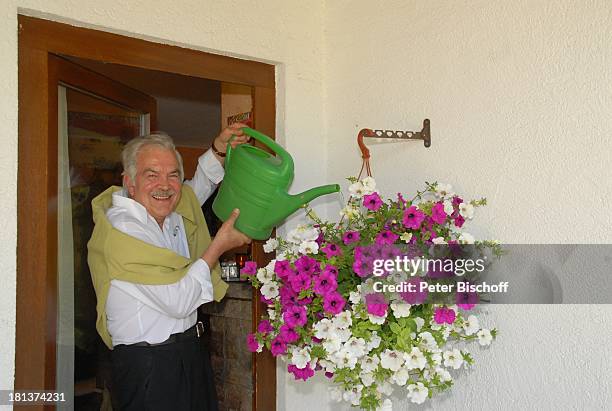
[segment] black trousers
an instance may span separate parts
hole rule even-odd
[[[218,411],[214,381],[209,352],[198,338],[159,346],[147,347],[119,345],[112,350],[112,403],[114,411],[153,411],[157,410],[188,411]]]

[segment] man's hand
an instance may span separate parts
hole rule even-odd
[[[243,123],[234,123],[223,130],[215,139],[213,143],[217,150],[223,153],[227,152],[226,151],[227,145],[232,136],[236,136],[231,142],[231,147],[234,148],[241,144],[247,143],[250,137],[244,134],[242,130],[243,127],[247,127],[247,125]]]
[[[251,239],[236,229],[234,228],[234,224],[239,215],[239,209],[234,209],[228,220],[224,222],[210,245],[205,251],[201,258],[212,268],[223,253],[231,249],[250,243]]]

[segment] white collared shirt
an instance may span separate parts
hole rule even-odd
[[[197,319],[197,308],[202,304],[213,300],[213,289],[210,277],[210,270],[206,262],[200,258],[192,265],[185,276],[178,282],[166,285],[143,285],[112,279],[106,304],[107,326],[112,339],[113,346],[120,344],[131,344],[144,341],[151,343],[158,343],[166,340],[171,334],[181,332],[193,326]],[[114,228],[150,244],[172,250],[185,257],[190,258],[182,217],[175,211],[165,218],[162,230],[154,218],[150,216],[143,205],[127,197],[127,193],[123,190],[113,194],[111,207],[107,212],[107,218]],[[197,170],[193,179],[184,182],[192,187],[201,205],[212,194],[225,174],[223,168],[212,152],[209,150],[199,158]]]

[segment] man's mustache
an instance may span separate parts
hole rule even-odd
[[[169,189],[167,190],[158,190],[151,193],[152,196],[163,197],[167,197],[171,196],[175,194],[175,190]]]

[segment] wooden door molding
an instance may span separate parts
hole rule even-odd
[[[19,15],[19,94],[18,191],[17,309],[15,373],[15,389],[54,389],[56,369],[57,262],[57,82],[62,73],[54,62],[58,55],[64,55],[247,85],[254,87],[254,125],[273,138],[275,126],[275,69],[273,65],[212,54],[34,18]],[[274,411],[276,407],[276,366],[273,356],[257,356],[254,362],[254,410]],[[265,260],[260,243],[254,246],[254,256],[261,265]],[[117,95],[111,100],[119,102],[125,101],[126,96]],[[91,88],[91,84],[76,84],[68,83],[79,88]],[[261,314],[261,306],[254,310],[255,321]],[[87,77],[86,68],[72,69]],[[106,80],[98,80],[98,86],[103,87]]]
[[[156,43],[135,38],[20,15],[19,20],[19,41],[25,46],[55,53],[94,60],[174,73],[209,79],[263,87],[275,88],[275,66],[255,61],[245,60],[174,46]]]

